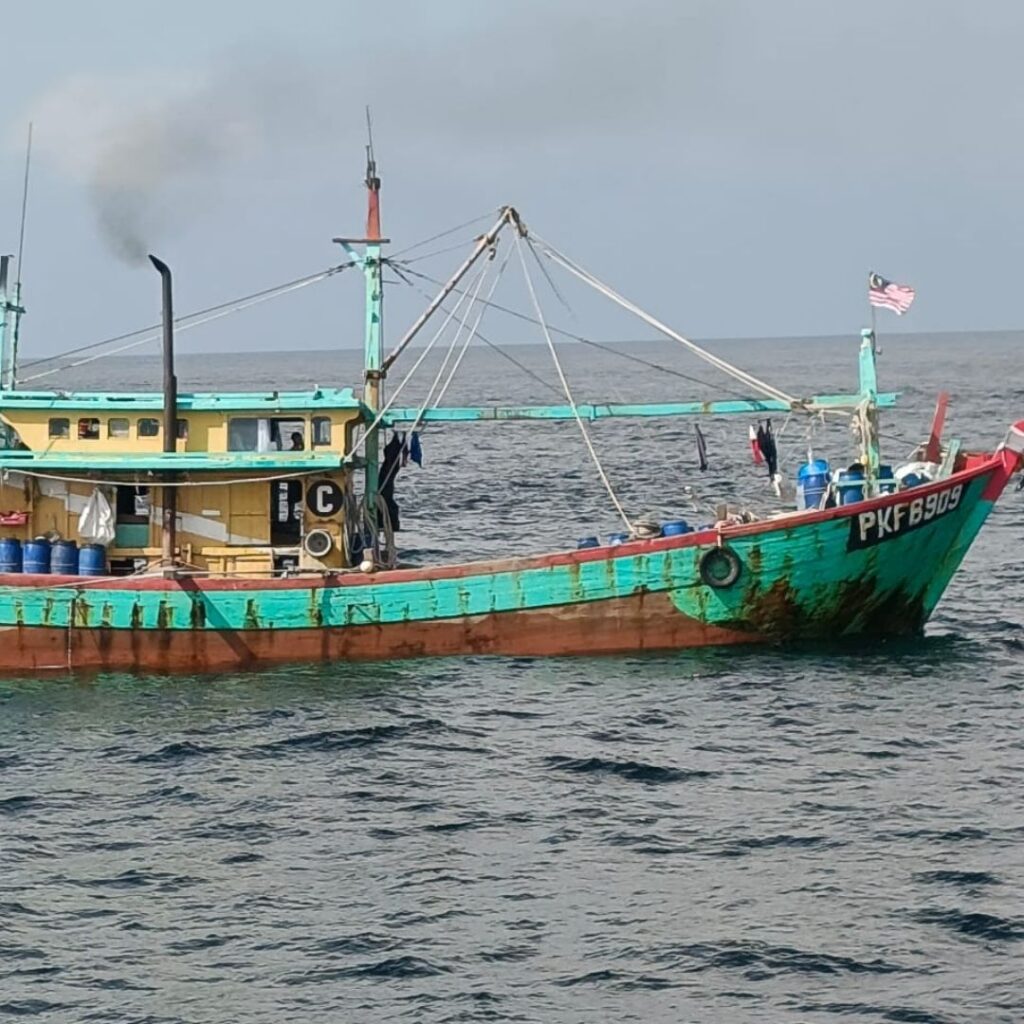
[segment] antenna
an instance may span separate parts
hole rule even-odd
[[[373,144],[371,110],[369,105],[365,107],[367,135],[366,155],[367,159],[366,182],[367,187],[375,191],[379,189],[380,181],[376,172],[376,165]]]
[[[28,126],[21,212],[19,242],[17,256],[17,277],[16,288],[20,298],[20,290],[22,278],[22,269],[27,212],[27,206],[30,174],[33,130],[33,125],[30,121]]]

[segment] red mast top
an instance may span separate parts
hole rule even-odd
[[[367,105],[366,112],[368,139],[368,143],[366,147],[367,161],[366,177],[365,181],[368,195],[368,206],[366,228],[366,240],[371,241],[381,241],[379,192],[381,182],[377,175],[373,147],[370,110]]]

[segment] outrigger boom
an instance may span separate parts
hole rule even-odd
[[[414,408],[399,408],[388,410],[387,421],[395,426],[413,423],[490,421],[495,420],[573,420],[577,412],[583,419],[590,421],[607,418],[691,417],[695,416],[752,415],[798,412],[811,413],[855,409],[863,399],[857,395],[821,395],[802,402],[790,403],[772,399],[666,403],[577,403],[575,412],[567,405],[434,407],[421,410]],[[879,408],[890,408],[896,405],[900,393],[880,393],[876,397]]]

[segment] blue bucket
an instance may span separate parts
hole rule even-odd
[[[670,536],[676,536],[692,532],[692,529],[686,521],[681,520],[677,521],[671,521],[662,525],[662,535],[667,537]]]
[[[22,544],[19,538],[1,538],[0,543],[0,573],[22,573]]]
[[[55,574],[76,576],[79,571],[79,554],[76,541],[60,540],[53,544],[51,550],[50,571]]]
[[[891,494],[896,492],[897,488],[897,483],[891,465],[881,465],[879,468],[879,475],[878,482],[880,494]]]
[[[599,539],[595,536],[590,536],[588,537],[580,538],[577,542],[577,549],[595,548],[600,546]]]
[[[627,533],[615,533],[608,536],[608,544],[613,546],[625,543],[630,540],[630,535]]]
[[[49,574],[51,561],[51,544],[45,539],[38,538],[26,542],[23,546],[23,572],[34,574]]]
[[[100,544],[86,544],[81,547],[79,554],[79,560],[78,573],[83,576],[103,576],[107,574],[105,546]]]
[[[848,505],[864,500],[864,474],[862,470],[856,469],[840,471],[837,475],[836,483],[839,494],[839,505]]]
[[[829,482],[829,461],[818,459],[800,466],[797,475],[797,482],[798,508],[811,509],[816,509],[820,506],[822,499],[828,488]]]

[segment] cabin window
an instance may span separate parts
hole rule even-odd
[[[176,437],[180,440],[188,440],[189,432],[188,420],[179,418],[176,422]]]
[[[160,429],[160,423],[158,419],[154,418],[140,418],[138,421],[138,436],[141,438],[159,437]]]
[[[305,439],[306,426],[304,420],[271,419],[270,424],[270,437],[272,450],[297,451],[304,450],[306,446]]]
[[[228,450],[264,452],[279,451],[299,451],[305,449],[305,422],[299,419],[240,417],[235,417],[228,420]]]
[[[68,438],[70,435],[70,422],[68,418],[49,418],[49,438],[53,439],[58,438]]]
[[[331,445],[331,427],[332,425],[330,417],[322,416],[317,416],[312,418],[312,443],[314,447],[327,446]]]
[[[108,421],[108,438],[125,438],[130,436],[130,422],[128,418],[110,418]]]
[[[267,421],[254,418],[244,418],[237,417],[229,419],[228,425],[228,451],[257,451],[261,449],[259,444],[262,424],[265,428]],[[267,436],[269,443],[269,431],[265,431]],[[263,450],[269,448],[269,444]]]
[[[79,419],[78,424],[78,439],[83,440],[97,440],[100,436],[100,419],[92,417],[84,417]]]

